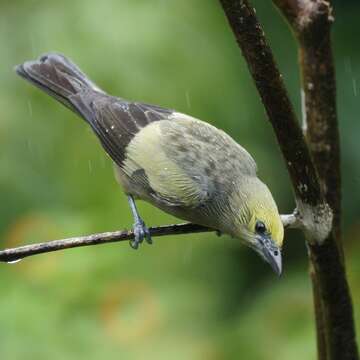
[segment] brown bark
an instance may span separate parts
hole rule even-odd
[[[305,100],[305,129],[306,141],[302,134],[277,67],[253,8],[247,0],[220,0],[232,30],[246,60],[274,130],[287,165],[298,205],[304,203],[313,206],[313,226],[308,227],[304,222],[304,230],[308,243],[309,255],[314,293],[314,301],[319,359],[358,359],[351,297],[344,266],[341,243],[341,180],[339,135],[337,121],[335,92],[336,88],[330,36],[330,26],[333,19],[329,2],[322,0],[273,0],[290,23],[300,45],[300,62]],[[333,219],[331,230],[325,238],[319,237],[316,226],[326,219],[315,210],[317,205],[327,205],[332,209]]]
[[[308,245],[312,271],[316,324],[317,324],[318,354],[318,359],[354,359],[358,357],[352,310],[351,297],[343,294],[350,294],[345,273],[345,265],[341,240],[341,190],[340,145],[336,106],[336,84],[330,33],[333,20],[332,10],[329,2],[322,0],[273,0],[287,19],[299,43],[299,58],[302,81],[302,91],[305,108],[303,129],[318,173],[321,186],[324,195],[334,214],[332,234],[321,246]]]
[[[299,43],[299,59],[305,108],[303,130],[317,170],[323,193],[334,214],[334,227],[339,239],[341,231],[341,181],[340,158],[340,145],[336,104],[336,84],[330,33],[333,20],[332,10],[329,2],[322,0],[273,0],[287,19]]]
[[[14,262],[33,255],[68,249],[76,247],[88,246],[130,240],[134,239],[134,234],[132,230],[121,230],[119,231],[93,234],[86,236],[76,237],[23,246],[19,247],[0,251],[0,262]],[[186,223],[182,224],[177,224],[148,228],[152,237],[161,236],[183,234],[216,231],[213,229],[208,228],[194,224]]]
[[[288,96],[280,73],[275,62],[271,49],[268,45],[263,31],[255,15],[253,7],[246,1],[220,0],[238,44],[246,61],[274,130],[293,184],[296,197],[300,198],[305,204],[316,205],[322,201],[320,188],[315,169],[311,160],[309,150],[305,142],[301,129],[298,124],[292,105]]]

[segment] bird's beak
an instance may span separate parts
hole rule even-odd
[[[282,272],[282,259],[281,252],[280,248],[276,246],[271,238],[267,235],[263,235],[257,239],[258,241],[258,251],[265,261],[269,263],[272,268],[277,275],[280,276]]]

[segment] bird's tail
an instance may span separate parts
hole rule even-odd
[[[16,72],[21,76],[53,97],[75,112],[81,115],[76,107],[71,103],[71,97],[80,93],[92,91],[96,91],[98,93],[103,93],[77,66],[68,59],[62,55],[57,53],[49,53],[40,56],[38,60],[32,61],[28,61],[20,65],[16,66]]]

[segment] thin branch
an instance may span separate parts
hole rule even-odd
[[[284,228],[296,228],[300,229],[303,228],[303,223],[302,225],[301,219],[297,210],[295,210],[293,214],[283,215],[281,215],[281,220],[283,224]]]
[[[98,245],[129,240],[134,239],[134,234],[132,230],[119,230],[119,231],[100,233],[51,241],[41,243],[31,244],[19,247],[6,249],[0,251],[0,262],[15,262],[34,255],[63,250],[78,247]],[[190,223],[184,223],[148,228],[152,237],[157,237],[171,235],[176,235],[207,232],[215,232],[216,230],[199,225]],[[297,217],[296,211],[294,214],[286,215],[281,215],[284,227],[295,228],[301,227],[301,223]]]
[[[93,234],[86,236],[75,237],[64,239],[34,244],[27,245],[15,248],[7,249],[0,251],[0,262],[15,262],[27,257],[39,254],[62,250],[78,247],[104,244],[129,240],[134,239],[134,233],[130,230],[121,230],[118,231]],[[199,225],[188,223],[176,224],[149,228],[152,237],[159,236],[173,235],[194,233],[207,232],[211,232],[216,230]]]

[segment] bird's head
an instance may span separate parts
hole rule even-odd
[[[245,186],[244,182],[239,190],[240,192],[235,198],[242,198],[244,206],[240,208],[240,212],[237,223],[235,236],[243,239],[247,245],[256,251],[265,261],[269,263],[275,272],[280,276],[282,269],[282,262],[281,251],[284,234],[284,228],[275,202],[267,186],[261,182],[258,178],[253,178],[248,181]]]

